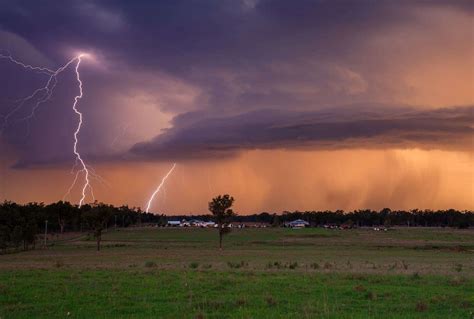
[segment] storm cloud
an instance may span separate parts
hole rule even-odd
[[[474,56],[472,22],[474,11],[473,1],[421,1],[233,0],[172,0],[154,1],[102,0],[34,1],[0,0],[0,53],[12,56],[26,63],[56,69],[81,52],[90,53],[90,58],[83,61],[80,70],[84,86],[84,97],[77,105],[84,115],[84,124],[80,134],[79,148],[85,160],[93,166],[140,165],[143,161],[163,165],[170,160],[182,162],[199,159],[203,166],[206,161],[235,160],[253,150],[275,152],[281,150],[314,152],[363,150],[388,151],[404,149],[436,150],[469,154],[472,150],[474,97],[472,93]],[[17,174],[34,169],[66,170],[74,163],[71,140],[78,120],[70,105],[79,90],[72,67],[62,73],[52,99],[40,106],[31,121],[22,119],[32,111],[34,103],[27,103],[11,115],[6,116],[18,106],[18,101],[45,83],[45,75],[24,70],[5,59],[0,59],[0,158],[3,170]]]
[[[241,150],[284,148],[330,149],[357,148],[436,148],[467,149],[471,147],[471,138],[473,133],[474,107],[460,107],[423,111],[417,111],[406,108],[377,108],[385,111],[378,111],[366,106],[353,105],[342,108],[335,108],[313,112],[305,112],[262,110],[228,117],[208,116],[204,119],[193,122],[187,118],[181,122],[179,116],[173,123],[173,127],[152,141],[135,145],[132,150],[135,153],[150,157],[175,159],[219,156],[225,156]]]
[[[430,39],[430,46],[420,51],[437,49],[448,40],[451,32],[436,16],[440,9],[448,12],[448,18],[458,18],[460,29],[464,20],[472,16],[472,7],[468,1],[406,1],[395,5],[390,1],[300,1],[293,3],[278,0],[230,1],[44,1],[14,1],[2,0],[0,12],[0,49],[32,64],[57,67],[78,51],[91,52],[95,57],[94,63],[82,63],[85,94],[80,106],[86,116],[81,146],[88,158],[109,158],[114,154],[125,154],[130,147],[132,154],[157,154],[161,157],[205,153],[214,148],[231,151],[243,148],[289,146],[312,142],[320,144],[391,135],[398,130],[399,142],[405,136],[419,146],[435,135],[433,125],[440,125],[440,138],[468,133],[464,123],[443,125],[438,118],[420,120],[410,117],[405,124],[384,115],[384,104],[423,102],[413,84],[402,79],[397,70],[418,62],[413,49],[421,39]],[[42,106],[37,118],[29,123],[17,122],[32,106],[28,105],[14,118],[2,138],[15,149],[23,168],[30,163],[71,162],[70,139],[76,119],[68,105],[78,88],[70,74],[65,75],[52,101]],[[3,116],[15,106],[12,102],[30,92],[42,81],[41,75],[29,74],[0,60],[2,93],[0,111]],[[349,104],[363,105],[347,110],[350,116],[360,118],[359,122],[336,119],[347,115],[338,106]],[[397,37],[412,30],[402,47],[397,42]],[[212,121],[218,117],[229,129],[221,129]],[[318,118],[326,112],[335,118],[330,122]],[[433,36],[429,31],[434,27],[447,31]],[[368,112],[374,112],[379,119],[363,118]],[[380,36],[394,37],[393,43],[385,43]],[[394,54],[398,54],[396,68],[390,67]],[[467,37],[469,32],[460,30],[458,37]],[[454,48],[462,50],[464,45],[456,42]],[[310,117],[314,121],[304,124],[304,117]],[[429,102],[416,104],[431,107]],[[417,132],[411,126],[420,124]]]

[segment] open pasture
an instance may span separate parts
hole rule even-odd
[[[474,230],[423,228],[396,228],[386,232],[369,229],[337,230],[316,228],[300,229],[269,228],[263,229],[236,229],[224,237],[224,250],[219,252],[216,229],[174,228],[128,228],[108,231],[103,237],[103,249],[99,252],[95,251],[95,241],[87,235],[79,234],[72,239],[54,242],[48,248],[0,256],[0,318],[47,318],[68,316],[72,318],[111,317],[140,318],[144,317],[185,318],[319,318],[469,318],[474,310]]]

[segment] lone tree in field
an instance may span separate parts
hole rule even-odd
[[[222,249],[222,239],[224,234],[230,232],[230,227],[229,229],[228,224],[233,216],[235,215],[231,208],[234,202],[234,198],[227,194],[225,195],[220,195],[214,198],[209,203],[209,210],[215,218],[216,222],[218,226],[219,236],[219,248]]]
[[[85,212],[83,216],[89,227],[94,232],[94,236],[97,241],[97,251],[100,251],[101,238],[102,232],[106,227],[110,218],[113,213],[113,209],[111,206],[101,203],[96,202],[90,206],[89,210]]]

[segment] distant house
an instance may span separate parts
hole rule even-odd
[[[177,227],[181,226],[181,222],[179,221],[168,221],[167,224],[167,226],[172,227]]]
[[[215,223],[211,221],[204,221],[196,219],[186,220],[183,219],[180,224],[181,227],[199,227],[203,228],[208,227],[214,227],[215,225]]]
[[[207,221],[209,222],[203,222],[201,225],[201,227],[215,227],[216,225],[216,223],[211,221]]]
[[[265,228],[270,226],[270,224],[269,223],[261,222],[231,222],[229,225],[229,227],[234,228]]]
[[[297,228],[303,228],[309,226],[309,223],[301,219],[298,219],[293,221],[285,223],[286,227]]]
[[[203,223],[203,221],[196,219],[192,219],[188,221],[189,225],[195,227],[201,227]]]

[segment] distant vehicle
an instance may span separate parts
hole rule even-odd
[[[213,227],[217,224],[211,221],[204,221],[195,219],[187,220],[184,219],[180,221],[169,221],[167,222],[167,226],[172,227],[199,227],[204,228],[209,227]]]
[[[179,227],[181,226],[181,222],[179,221],[168,221],[167,224],[167,226],[172,227]]]
[[[270,226],[270,224],[269,223],[261,222],[231,222],[229,225],[229,227],[234,228],[265,228]]]
[[[286,223],[286,226],[292,228],[297,229],[301,228],[305,228],[305,227],[309,226],[309,223],[301,219],[299,219]]]

